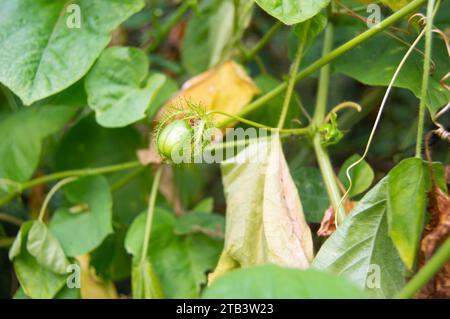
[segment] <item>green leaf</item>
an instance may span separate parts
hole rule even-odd
[[[165,239],[159,240],[153,240],[153,249],[150,243],[151,258],[157,274],[160,279],[164,292],[168,298],[199,298],[201,289],[207,282],[206,273],[213,270],[219,258],[220,252],[223,246],[223,241],[216,238],[212,238],[202,234],[196,234],[191,236],[179,237],[172,236],[168,246],[164,246]],[[159,232],[155,232],[155,236],[164,236]]]
[[[230,272],[215,281],[205,292],[202,298],[213,299],[217,298],[222,299],[302,299],[353,299],[366,298],[364,292],[360,290],[344,279],[330,274],[312,269],[302,270],[281,267],[273,265],[264,265],[245,268]]]
[[[445,29],[449,25],[450,21],[450,17],[449,17],[448,13],[450,9],[450,2],[446,1],[442,1],[440,5],[439,9],[436,13],[435,18],[434,16],[433,22],[437,28],[441,29]]]
[[[137,176],[127,184],[118,189],[113,192],[113,212],[114,220],[119,221],[124,224],[129,225],[137,215],[138,215],[148,206],[148,191],[152,182],[151,171],[151,167],[147,167]],[[121,175],[124,179],[126,175],[132,173],[129,171],[107,176],[109,177],[110,185],[114,185],[114,181],[118,181]]]
[[[153,107],[152,107],[147,111],[149,120],[154,118],[154,117],[160,109],[179,89],[177,82],[173,79],[169,78],[166,78],[166,80],[162,86],[158,91],[152,102]]]
[[[418,158],[409,158],[401,162],[389,172],[388,193],[390,235],[403,261],[408,268],[412,269],[417,259],[418,249],[424,224],[428,198],[427,194],[430,189],[431,185],[428,166],[425,162]]]
[[[98,248],[93,251],[91,255],[90,265],[94,267],[96,271],[96,274],[107,281],[118,281],[126,279],[130,275],[131,267],[131,259],[124,247],[124,243],[126,232],[126,227],[116,227],[115,232],[107,237]]]
[[[272,135],[272,139],[261,139],[257,142],[251,144],[240,152],[236,156],[221,163],[224,189],[227,204],[225,246],[217,267],[210,280],[239,265],[243,267],[269,263],[277,264],[282,266],[304,268],[308,267],[313,257],[313,250],[311,232],[303,214],[302,205],[295,185],[289,171],[278,136]]]
[[[144,236],[145,228],[146,217],[146,213],[140,213],[134,220],[130,226],[128,230],[126,235],[124,244],[127,252],[133,256],[133,259],[137,261],[141,259],[142,249],[142,244]],[[155,207],[155,215],[159,214],[158,211],[162,208]]]
[[[306,46],[310,46],[318,35],[325,29],[328,20],[326,15],[320,11],[319,13],[309,20],[309,24],[308,31],[306,34],[306,38],[303,39],[304,29],[306,25],[307,21],[295,25],[293,28],[294,33],[299,37],[300,37],[301,41],[306,41]]]
[[[364,160],[350,170],[350,175],[352,182],[352,187],[349,193],[349,197],[353,197],[366,191],[371,185],[374,179],[374,172],[370,165]],[[346,189],[349,187],[349,182],[346,173],[348,167],[357,161],[362,157],[358,154],[354,154],[345,161],[341,167],[338,175],[340,180]]]
[[[222,1],[216,0],[207,0],[200,4],[198,14],[192,17],[188,25],[182,46],[182,64],[187,69],[190,74],[194,75],[202,72],[218,63],[225,47],[227,43],[231,38],[233,29],[234,9],[233,1],[229,0]]]
[[[107,235],[112,232],[112,224],[111,220],[112,214],[112,199],[108,184],[106,180],[102,175],[82,178],[64,187],[64,193],[69,203],[68,207],[58,209],[54,215],[50,223],[50,229],[61,244],[67,256],[78,256],[89,252],[100,245]],[[82,211],[77,213],[71,212],[71,207],[81,204]]]
[[[140,148],[145,146],[140,137],[138,131],[131,127],[106,129],[97,124],[93,116],[88,116],[81,120],[68,131],[62,139],[58,146],[55,156],[55,162],[56,170],[62,170],[79,169],[89,167],[96,167],[110,165],[128,161],[136,160],[136,151]]]
[[[57,274],[40,265],[30,254],[24,252],[14,259],[14,268],[19,281],[25,292],[30,298],[37,299],[48,299],[53,298],[66,282],[66,276],[64,275]]]
[[[206,0],[200,2],[198,14],[192,17],[188,25],[182,46],[182,64],[191,75],[200,73],[228,59],[235,42],[239,40],[250,19],[252,2],[248,0],[240,1],[242,3],[239,8],[235,8],[235,0]],[[237,12],[238,17],[234,16]]]
[[[87,0],[65,1],[31,0],[0,0],[0,45],[1,49],[0,54],[0,81],[13,91],[27,105],[61,91],[77,81],[86,73],[100,54],[110,41],[111,37],[110,33],[121,23],[134,13],[143,8],[144,2],[140,0],[99,0],[95,1]],[[70,4],[78,5],[81,25],[78,29],[71,23],[78,14],[66,6]]]
[[[207,176],[211,176],[211,165],[205,164],[195,164],[189,163],[180,165],[172,166],[176,191],[181,201],[182,207],[191,207],[193,204],[198,202],[199,198],[202,198],[204,190],[207,184]]]
[[[29,221],[22,224],[11,247],[9,251],[9,257],[10,261],[13,261],[15,257],[17,257],[20,253],[22,249],[23,239],[27,239],[26,238],[31,227],[33,223],[32,221]]]
[[[377,86],[381,85],[387,86],[391,80],[394,73],[398,65],[409,47],[388,36],[382,35],[378,35],[364,42],[333,62],[336,71],[352,77],[361,82],[368,85]],[[433,45],[433,60],[436,66],[435,71],[430,77],[429,82],[429,87],[427,91],[426,104],[432,116],[436,114],[438,110],[450,100],[450,92],[446,91],[439,83],[450,67],[450,61],[447,55],[447,51],[442,41],[436,41]],[[414,51],[405,63],[394,84],[395,87],[405,88],[411,91],[418,97],[420,96],[422,81],[423,59],[423,55]],[[411,44],[413,39],[407,39]]]
[[[16,291],[13,297],[13,299],[30,299],[30,297],[26,295],[22,287],[19,287]]]
[[[55,295],[54,299],[81,299],[80,290],[79,288],[70,288],[66,286],[65,286]]]
[[[329,208],[330,204],[326,190],[320,170],[315,167],[300,167],[292,172],[292,176],[299,192],[301,198],[306,220],[313,223],[320,223],[324,215],[325,211]]]
[[[218,259],[222,245],[222,241],[216,238],[211,238],[202,234],[180,235],[175,234],[176,219],[174,215],[156,206],[152,229],[149,250],[149,255],[158,278],[159,278],[163,291],[167,298],[198,298],[200,294],[201,286],[206,283],[206,272],[212,270]],[[146,219],[146,214],[144,213],[137,217],[129,229],[125,242],[125,246],[128,252],[133,255],[135,261],[140,259]]]
[[[117,164],[136,160],[136,150],[146,147],[136,128],[130,126],[123,128],[116,128],[108,129],[100,126],[96,123],[95,119],[92,115],[83,119],[70,129],[60,142],[56,151],[55,160],[56,171],[75,169],[82,169],[88,167],[97,167]],[[148,203],[148,189],[150,189],[151,181],[149,172],[146,168],[142,173],[127,184],[113,193],[114,202],[113,209],[114,218],[118,221],[125,224],[130,224],[135,217],[144,210]],[[110,184],[112,184],[130,174],[130,170],[106,175]]]
[[[134,299],[161,299],[165,297],[162,291],[157,277],[149,260],[146,259],[142,262],[140,262],[133,266],[132,271],[132,293]]]
[[[65,286],[52,298],[55,299],[81,299],[80,293],[80,289],[78,288],[69,288]],[[31,298],[27,295],[22,287],[19,287],[16,291],[13,297],[13,299],[29,299]]]
[[[389,235],[387,216],[387,178],[386,177],[365,195],[352,212],[322,246],[314,260],[312,266],[318,269],[327,271],[347,278],[362,289],[366,289],[371,296],[377,298],[389,298],[395,295],[404,285],[404,268],[397,251]]]
[[[76,112],[76,108],[59,105],[44,105],[30,108],[24,108],[7,116],[0,123],[0,155],[0,178],[9,179],[19,182],[23,182],[29,179],[37,167],[41,153],[42,143],[43,139],[60,130],[63,126]]]
[[[63,250],[57,239],[54,236],[49,230],[45,224],[39,221],[34,221],[28,233],[27,249],[30,254],[35,257],[37,262],[42,266],[58,274],[65,274],[66,270],[69,265],[69,262],[64,254]]]
[[[327,17],[324,13],[320,12],[310,19],[304,22],[296,24],[291,30],[289,34],[288,41],[289,57],[293,58],[297,49],[299,44],[305,42],[305,45],[303,55],[305,55],[314,43],[316,39],[322,32],[325,28],[328,21]],[[304,28],[308,26],[306,37],[304,34],[305,32]]]
[[[255,0],[258,5],[269,14],[281,21],[285,24],[290,25],[299,23],[309,19],[318,14],[321,10],[327,6],[330,0],[275,0],[277,1],[269,0]]]
[[[78,81],[62,91],[56,94],[39,101],[30,106],[34,107],[40,105],[46,105],[46,104],[67,106],[71,106],[78,109],[83,108],[87,106],[87,98],[86,93],[84,87],[84,79],[77,80]]]
[[[281,95],[277,95],[271,99],[266,102],[264,108],[258,109],[251,113],[248,117],[250,120],[265,124],[274,127],[276,127],[278,123],[278,118],[281,113],[284,98],[285,97]],[[264,74],[262,75],[258,75],[254,80],[255,84],[261,91],[261,95],[265,95],[273,89],[282,83],[275,77],[268,74]],[[286,119],[286,123],[292,123],[292,119],[299,119],[300,117],[300,111],[293,98],[290,104],[287,115]],[[303,122],[303,117],[301,119]]]
[[[105,50],[86,77],[85,84],[89,105],[96,113],[96,119],[99,124],[105,127],[121,127],[126,126],[144,118],[148,108],[153,106],[152,102],[165,81],[165,76],[161,74],[148,75],[149,64],[148,59],[144,51],[136,48],[122,47],[112,47]]]
[[[446,178],[446,168],[442,163],[438,162],[432,162],[436,182],[437,186],[441,188],[444,192],[448,192],[448,190]],[[425,162],[425,163],[428,168],[428,163]]]
[[[214,206],[214,199],[213,197],[209,197],[202,200],[194,207],[192,209],[193,212],[212,213]]]
[[[203,233],[208,234],[212,236],[218,236],[223,235],[224,231],[224,220],[223,216],[216,214],[212,214],[200,212],[191,212],[177,219],[176,225],[174,230],[176,234],[181,235],[189,234],[194,233]]]
[[[26,245],[20,245],[20,250],[19,254],[15,255],[13,261],[15,272],[20,283],[26,295],[31,298],[42,299],[48,299],[53,298],[64,285],[66,281],[66,276],[64,275],[57,274],[38,263],[38,262],[27,250]],[[34,222],[30,221],[21,225],[21,230],[18,234],[21,236],[20,241],[22,244],[27,242],[28,233]]]

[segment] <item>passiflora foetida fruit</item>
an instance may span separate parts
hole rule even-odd
[[[183,151],[190,147],[192,141],[193,127],[188,124],[185,120],[175,120],[162,128],[157,136],[157,145],[159,153],[164,157],[170,159],[173,154],[177,153],[181,155],[183,154]]]

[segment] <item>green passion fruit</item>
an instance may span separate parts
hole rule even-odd
[[[180,155],[184,151],[179,151],[186,147],[186,143],[191,144],[191,139],[193,131],[192,127],[187,123],[183,120],[175,120],[169,124],[164,127],[159,134],[157,140],[157,144],[159,153],[166,158],[170,159],[175,152],[179,152]]]

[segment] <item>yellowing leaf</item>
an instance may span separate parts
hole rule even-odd
[[[208,110],[218,110],[232,114],[236,114],[239,111],[252,100],[253,96],[260,92],[258,88],[240,65],[233,61],[229,61],[219,66],[209,70],[191,79],[184,84],[181,90],[172,99],[171,98],[162,110],[167,112],[169,108],[173,106],[180,107],[185,107],[188,102],[200,104]],[[221,115],[218,115],[213,118],[218,122],[227,118]],[[156,119],[160,118],[162,113],[160,112]]]
[[[230,269],[270,263],[288,267],[307,268],[313,257],[313,247],[311,233],[304,216],[302,207],[298,193],[289,171],[282,149],[279,137],[272,137],[271,141],[266,139],[250,145],[236,156],[222,163],[223,181],[227,203],[225,245],[215,272],[210,275],[210,282]]]
[[[152,265],[148,259],[141,262],[137,263],[133,265],[132,274],[132,291],[134,299],[163,299],[164,295],[161,287]]]
[[[81,284],[80,291],[82,299],[118,299],[118,294],[114,285],[112,282],[105,282],[99,277],[95,273],[94,269],[90,267],[90,256],[87,254],[76,257],[80,265],[81,274],[80,280]]]
[[[387,6],[388,6],[393,10],[395,11],[400,9],[408,4],[412,0],[385,0],[381,1]]]

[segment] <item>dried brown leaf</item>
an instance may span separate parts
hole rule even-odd
[[[42,185],[37,185],[31,189],[30,197],[29,198],[28,202],[31,212],[31,216],[33,219],[37,219],[42,205],[46,196],[47,186],[46,184],[40,184]],[[44,175],[41,171],[37,171],[39,172],[35,175],[35,178],[41,177]],[[48,217],[48,214],[44,215]]]
[[[137,151],[137,156],[140,163],[145,166],[151,164],[161,164],[162,162],[162,158],[159,154],[156,149],[155,142],[151,141],[148,148],[146,149],[142,149]]]
[[[330,206],[326,211],[322,220],[321,223],[319,230],[317,231],[317,235],[323,237],[327,237],[334,233],[336,231],[335,216],[333,208]],[[345,209],[348,215],[352,210],[356,206],[357,202],[347,200],[345,203]]]
[[[326,237],[329,236],[334,233],[336,229],[334,212],[332,207],[329,207],[326,211],[322,220],[321,223],[319,230],[317,231],[317,235],[322,237]]]
[[[183,20],[172,28],[168,36],[168,43],[179,51],[181,48],[187,25],[187,20]]]
[[[449,187],[450,185],[450,166],[446,166],[445,169],[445,177],[446,183]]]
[[[435,185],[429,195],[429,207],[428,207],[431,217],[430,221],[425,229],[423,238],[421,242],[421,246],[420,250],[421,254],[420,259],[420,266],[422,267],[432,256],[439,247],[450,235],[450,196]],[[428,283],[416,297],[421,298],[450,298],[450,262],[448,262],[440,272],[436,275],[432,281]]]

